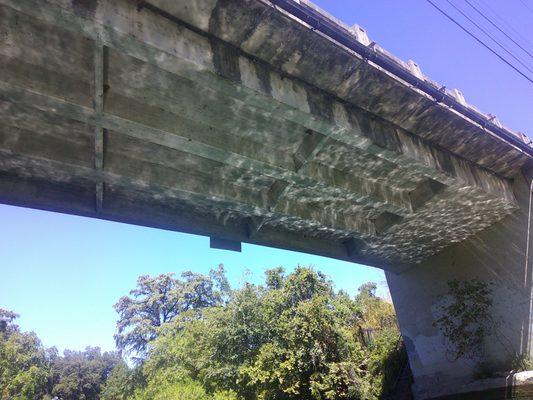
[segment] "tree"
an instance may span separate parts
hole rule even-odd
[[[336,320],[334,311],[325,297],[316,296],[311,299],[303,301],[293,308],[284,311],[280,317],[280,336],[273,341],[263,345],[254,363],[243,370],[262,398],[281,399],[355,399],[360,398],[361,375],[360,366],[363,362],[364,354],[351,336],[349,330],[344,330]]]
[[[57,357],[53,365],[53,384],[52,395],[57,396],[63,400],[97,400],[112,370],[122,361],[119,356],[115,353],[106,352],[102,353],[98,347],[88,347],[83,351],[77,351],[65,350],[63,357]]]
[[[278,267],[276,268],[270,269],[265,272],[266,280],[266,288],[274,290],[281,289],[285,278],[285,269],[282,267]]]
[[[120,317],[118,335],[124,350],[143,352],[143,360],[131,369],[117,352],[103,352],[97,347],[88,347],[83,351],[66,350],[60,356],[55,348],[45,349],[35,334],[21,332],[15,322],[17,314],[0,308],[0,400],[50,399],[53,395],[63,400],[315,400],[375,400],[381,397],[395,380],[400,369],[398,340],[399,336],[392,305],[376,296],[376,284],[370,283],[362,285],[354,298],[344,292],[336,292],[331,281],[323,274],[310,268],[298,267],[289,275],[280,267],[266,271],[264,285],[244,284],[240,289],[232,290],[221,267],[205,275],[185,271],[178,279],[171,274],[153,277],[141,276],[135,289],[116,304]],[[477,287],[476,293],[484,294],[483,287]],[[460,294],[463,286],[455,285]],[[491,304],[485,301],[483,311]]]
[[[35,333],[20,332],[19,328],[12,322],[19,316],[11,311],[0,309],[0,399],[30,400],[42,398],[47,392],[50,375],[50,364],[45,350]]]
[[[323,273],[315,271],[312,269],[298,266],[293,273],[286,278],[283,284],[283,289],[281,293],[288,306],[293,306],[303,301],[309,300],[316,296],[322,295],[330,297],[333,296],[333,285]]]
[[[103,386],[116,366],[124,363],[116,353],[110,352],[101,353],[99,348],[88,347],[84,352],[65,350],[64,355],[60,356],[55,348],[45,349],[36,334],[32,332],[21,332],[19,328],[14,322],[18,315],[9,311],[0,308],[0,400],[31,400],[50,399],[54,396],[58,396],[61,400],[94,400],[99,399]]]
[[[156,338],[160,327],[190,310],[199,310],[221,304],[228,295],[229,288],[222,265],[216,270],[211,270],[210,275],[206,276],[188,271],[181,274],[181,279],[176,279],[172,273],[164,274],[155,277],[145,276],[140,276],[137,281],[137,288],[131,291],[129,296],[122,297],[114,306],[119,315],[115,340],[118,348],[127,353],[135,353],[141,360],[146,354],[148,343]]]
[[[347,324],[338,317],[332,284],[324,275],[309,268],[299,267],[286,278],[278,289],[269,291],[264,299],[267,306],[273,308],[268,314],[270,319],[267,323],[273,336],[261,346],[254,362],[241,370],[262,398],[275,399],[345,399],[359,398],[361,382],[359,366],[363,363],[363,353]]]
[[[377,396],[386,391],[393,384],[399,373],[406,358],[405,350],[400,345],[400,335],[395,316],[393,305],[376,296],[377,285],[372,282],[363,284],[359,288],[354,303],[360,314],[359,322],[357,326],[361,342],[365,343],[368,353],[364,367],[368,372],[370,392],[373,396]]]
[[[203,308],[197,313],[198,318],[181,317],[163,325],[158,336],[152,343],[142,369],[147,385],[136,391],[136,400],[173,398],[170,393],[184,397],[189,389],[198,399],[235,398],[246,400],[336,399],[373,400],[379,398],[391,381],[384,367],[397,351],[396,345],[399,333],[395,324],[389,324],[389,317],[394,315],[392,306],[375,296],[375,285],[365,285],[354,299],[343,292],[335,293],[333,286],[326,276],[309,268],[299,267],[286,276],[282,267],[267,271],[265,286],[246,284],[240,289],[232,291],[227,302]],[[373,341],[362,340],[361,331],[363,326],[376,332]]]
[[[136,388],[143,385],[143,380],[141,372],[139,368],[131,368],[121,359],[115,366],[109,375],[102,390],[101,400],[126,400],[132,396]]]
[[[5,333],[8,331],[8,327],[11,329],[15,329],[19,328],[17,326],[13,324],[13,321],[19,317],[19,315],[11,311],[1,308],[0,309],[0,333]]]
[[[358,290],[357,300],[361,301],[362,300],[370,298],[375,298],[376,296],[377,285],[373,282],[367,282],[359,287]]]

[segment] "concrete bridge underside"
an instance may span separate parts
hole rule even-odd
[[[526,139],[494,124],[489,116],[483,124],[441,101],[451,94],[441,87],[443,98],[436,98],[311,26],[288,11],[265,0],[129,1],[121,0],[0,0],[0,202],[211,236],[230,242],[246,242],[306,252],[385,268],[403,332],[409,343],[409,354],[419,398],[434,396],[436,381],[445,393],[470,379],[474,367],[468,363],[450,364],[443,355],[442,339],[432,326],[432,303],[445,293],[447,279],[473,276],[497,280],[502,310],[519,306],[517,313],[505,313],[512,349],[528,348],[530,281],[523,266],[531,149]],[[306,3],[295,3],[354,36],[362,45],[368,45],[362,30],[351,30]],[[371,43],[369,48],[384,55],[421,81],[440,87]],[[456,93],[457,103],[469,107]]]

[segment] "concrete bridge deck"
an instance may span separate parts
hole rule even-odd
[[[294,249],[396,270],[420,261],[498,221],[517,207],[508,181],[529,159],[527,152],[429,96],[265,1],[189,1],[61,1],[1,0],[0,18],[2,27],[0,92],[2,123],[0,140],[1,196],[4,202],[167,228],[247,242]]]
[[[414,62],[404,63],[370,41],[361,27],[350,28],[304,1],[228,0],[149,0],[0,0],[0,202],[211,236],[228,242],[247,242],[317,254],[379,267],[391,272],[431,270],[431,258],[522,212],[524,203],[517,199],[516,178],[530,170],[533,151],[527,137],[510,131],[468,105],[458,91],[448,91],[425,77]],[[402,323],[400,304],[409,304],[410,298],[394,299]],[[401,279],[392,278],[392,288],[403,286]],[[416,336],[406,321],[404,334]],[[424,374],[414,366],[415,378]]]

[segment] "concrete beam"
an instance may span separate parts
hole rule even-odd
[[[91,109],[15,86],[7,82],[0,81],[0,95],[4,96],[14,102],[24,104],[30,104],[42,110],[94,125],[104,129],[120,132],[129,136],[192,154],[227,165],[249,171],[300,186],[321,188],[348,196],[356,203],[366,203],[370,202],[387,211],[402,215],[409,211],[389,203],[373,199],[365,194],[353,193],[341,188],[328,186],[323,183],[287,170],[246,157],[184,138],[180,136],[113,115],[106,113],[98,115]]]
[[[214,182],[202,183],[196,180],[177,179],[176,175],[170,174],[168,179],[155,179],[163,176],[163,171],[158,171],[156,165],[152,165],[151,169],[142,166],[142,161],[136,158],[132,165],[125,154],[120,157],[120,163],[109,160],[107,170],[99,170],[55,161],[39,157],[15,154],[9,151],[0,149],[0,170],[15,173],[23,177],[35,177],[61,183],[84,181],[128,188],[151,193],[155,197],[177,200],[195,207],[199,204],[213,203],[214,207],[231,210],[236,214],[243,214],[242,218],[259,218],[278,223],[282,221],[288,226],[292,223],[299,227],[307,227],[312,230],[321,227],[338,235],[347,235],[355,233],[375,234],[376,230],[372,221],[366,220],[365,214],[358,214],[351,218],[340,219],[323,212],[308,213],[304,207],[292,202],[288,210],[269,211],[260,199],[247,196],[243,189],[231,191],[231,184],[222,182],[218,185]],[[170,172],[166,166],[165,171]]]
[[[102,24],[105,16],[106,20],[114,11],[103,2],[90,19],[84,19],[72,12],[55,10],[52,5],[42,6],[30,0],[15,2],[11,0],[1,0],[1,2],[43,20],[53,21],[68,29],[76,29],[91,38],[98,37],[107,45],[139,59],[156,65],[160,68],[198,82],[219,88],[226,93],[248,104],[278,113],[285,118],[292,120],[334,139],[378,156],[435,180],[455,190],[459,190],[466,187],[497,192],[513,201],[507,182],[463,160],[457,159],[413,136],[400,128],[377,118],[370,124],[364,120],[372,120],[371,116],[323,93],[313,91],[300,81],[281,76],[273,70],[268,70],[268,85],[261,84],[261,78],[254,70],[256,64],[240,55],[237,61],[240,71],[241,82],[231,82],[212,75],[217,72],[211,58],[199,57],[200,52],[212,53],[209,40],[174,23],[162,21],[160,16],[143,13],[141,17],[148,21],[139,32],[133,25],[120,22],[121,16],[116,16],[116,24],[125,30],[121,33]],[[307,96],[318,96],[321,104],[332,103],[334,123],[311,112]],[[198,52],[191,53],[183,41],[191,41],[198,48]],[[132,10],[124,15],[135,17],[137,10],[132,6]],[[396,137],[395,141],[382,140],[385,131],[385,136]],[[483,175],[481,179],[473,178],[474,173]],[[235,53],[228,50],[228,56]]]
[[[215,210],[220,199],[235,216],[240,212],[248,240],[258,240],[276,231],[333,241],[358,259],[374,260],[375,265],[415,263],[488,226],[514,210],[516,203],[507,180],[401,129],[396,125],[363,110],[257,59],[212,35],[146,11],[139,12],[132,3],[101,0],[92,8],[60,1],[0,0],[0,21],[7,21],[8,45],[0,45],[0,66],[4,75],[0,84],[0,97],[8,105],[25,111],[17,118],[8,112],[11,127],[25,126],[34,131],[24,117],[34,118],[28,105],[37,108],[38,115],[102,129],[103,137],[113,141],[112,148],[106,146],[104,171],[154,184],[154,192],[142,193],[156,201],[168,188],[203,195],[201,206],[179,200],[208,213],[208,201]],[[89,89],[94,71],[82,76],[85,51],[94,57],[94,42],[109,49],[108,91],[101,115],[93,108],[94,94]],[[43,148],[32,147],[26,133],[12,141],[17,136],[4,128],[4,149],[17,148],[16,154],[66,160],[72,155],[57,152],[49,146],[56,134],[48,128],[41,141]],[[68,37],[73,47],[73,66],[54,59],[63,37]],[[44,31],[51,48],[32,48],[31,33]],[[10,44],[17,34],[31,55],[27,60]],[[240,205],[260,208],[257,215]],[[361,246],[345,245],[356,239],[361,241]],[[172,179],[178,176],[184,181],[176,186]],[[127,153],[119,148],[130,140]],[[47,65],[51,56],[50,65],[59,65],[56,72]],[[143,147],[150,148],[150,154],[142,154]],[[106,182],[106,206],[108,189],[113,185]],[[16,18],[18,26],[8,24]],[[215,176],[223,179],[217,186]]]
[[[195,8],[198,15],[192,16],[183,1],[154,0],[146,2],[157,6],[150,8],[157,13],[157,8],[164,11],[176,21],[182,21],[205,33],[220,38],[256,58],[264,60],[284,72],[347,101],[357,105],[422,137],[430,137],[433,142],[496,172],[512,177],[527,161],[528,155],[510,141],[506,141],[489,130],[484,130],[484,123],[489,120],[477,111],[468,115],[476,115],[476,121],[486,121],[479,124],[444,104],[440,103],[439,85],[432,82],[434,97],[418,89],[416,84],[410,84],[397,73],[388,72],[348,46],[340,43],[347,43],[339,38],[335,39],[321,32],[326,25],[335,26],[348,37],[352,36],[350,28],[320,11],[313,10],[312,17],[301,19],[287,12],[281,7],[273,7],[270,1],[244,0],[232,0],[221,2],[210,0],[200,0]],[[392,62],[397,72],[409,72],[409,66],[379,46],[375,46],[376,57]],[[293,8],[313,9],[306,4],[295,4]],[[241,23],[240,29],[235,29],[234,21],[238,17]],[[466,106],[465,111],[469,112],[474,109]],[[315,24],[317,19],[323,23]]]
[[[97,119],[101,119],[104,111],[104,100],[106,80],[107,58],[107,48],[99,43],[95,41],[94,50],[94,111]],[[95,135],[94,140],[94,166],[97,171],[102,171],[104,167],[104,129],[100,126],[95,126],[94,131]],[[104,182],[96,182],[96,196],[95,203],[97,212],[101,211],[103,207],[104,195]]]
[[[124,176],[110,171],[98,171],[93,168],[76,166],[36,157],[16,155],[0,149],[0,201],[7,204],[22,205],[35,208],[131,223],[209,236],[215,236],[229,240],[253,243],[322,255],[352,262],[367,263],[382,268],[397,271],[407,268],[399,262],[393,265],[383,263],[377,258],[371,258],[361,255],[348,254],[342,240],[338,242],[300,234],[289,230],[285,231],[266,226],[252,238],[248,233],[249,219],[266,217],[273,221],[286,221],[287,226],[301,226],[310,223],[306,220],[281,215],[276,219],[274,214],[260,208],[212,196],[208,197],[176,188],[154,184],[133,176]],[[106,186],[106,203],[104,208],[98,212],[94,209],[95,182],[103,182]],[[199,214],[192,216],[187,204],[194,204]],[[323,226],[324,222],[317,222],[316,227]],[[159,212],[157,203],[162,206]],[[343,233],[344,238],[350,234]]]

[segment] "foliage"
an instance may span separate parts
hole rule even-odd
[[[477,359],[482,359],[485,339],[493,332],[495,323],[491,316],[492,298],[492,291],[487,283],[473,279],[468,281],[461,281],[453,280],[448,282],[449,294],[449,301],[439,306],[440,317],[434,322],[434,326],[438,327],[448,342],[447,354],[450,359],[454,361],[460,358]]]
[[[102,400],[126,400],[132,396],[136,388],[144,384],[144,380],[140,368],[130,368],[123,360],[119,360],[110,373],[101,392],[101,396]]]
[[[143,391],[138,393],[133,399],[136,400],[216,400],[238,400],[234,393],[227,391],[217,392],[213,394],[208,394],[201,384],[190,379],[186,379],[182,381],[174,383],[163,383],[155,387],[153,383],[148,388]]]
[[[405,351],[401,345],[400,337],[395,316],[393,305],[376,296],[376,283],[366,283],[360,287],[355,302],[361,315],[359,325],[361,332],[361,341],[366,344],[368,354],[366,367],[369,380],[369,391],[373,397],[377,397],[391,389],[403,365],[407,361]]]
[[[0,333],[6,333],[8,330],[8,326],[10,330],[15,330],[18,328],[14,323],[13,325],[13,321],[19,317],[19,315],[9,310],[4,309],[0,307]]]
[[[116,353],[102,353],[99,348],[88,347],[83,351],[66,350],[60,356],[55,348],[45,349],[35,334],[22,332],[14,322],[18,315],[0,308],[0,400],[50,400],[54,395],[63,400],[321,400],[343,399],[375,400],[387,391],[399,371],[398,330],[396,326],[392,305],[377,297],[375,284],[364,284],[354,298],[343,292],[336,292],[326,276],[310,268],[299,267],[288,275],[281,267],[266,271],[265,286],[248,284],[235,291],[229,287],[223,266],[206,276],[187,272],[176,279],[171,273],[154,277],[141,276],[135,289],[115,305],[119,315],[117,341],[120,350],[141,355],[140,361],[132,368]]]
[[[267,400],[302,399],[377,399],[391,381],[383,372],[387,363],[398,351],[396,346],[399,333],[396,327],[392,306],[375,296],[375,285],[365,285],[354,300],[344,292],[335,293],[332,284],[324,275],[309,268],[298,267],[294,272],[286,276],[282,268],[266,271],[266,286],[246,284],[240,289],[233,291],[226,304],[203,308],[200,318],[179,318],[164,326],[150,348],[149,354],[142,367],[147,382],[146,386],[136,391],[136,400],[152,398],[179,399],[187,397],[172,397],[186,386],[201,399],[230,394],[230,398]],[[362,337],[363,328],[372,333],[369,337]]]
[[[529,371],[533,370],[533,362],[527,354],[516,354],[513,358],[511,362],[511,370],[515,372]]]
[[[47,355],[38,338],[34,333],[24,333],[12,322],[19,316],[11,311],[0,309],[0,399],[19,400],[31,400],[40,398],[45,395],[51,371]]]
[[[4,310],[0,310],[0,320],[5,321],[0,332],[0,400],[24,400],[51,399],[54,395],[63,400],[99,400],[102,388],[113,368],[120,363],[120,359],[116,353],[101,353],[100,349],[88,347],[85,351],[79,352],[66,350],[63,356],[59,356],[55,348],[45,349],[34,332],[22,332],[13,322],[18,315]]]
[[[100,349],[96,347],[87,347],[85,351],[77,351],[65,350],[63,357],[57,357],[53,364],[54,383],[53,387],[52,394],[64,400],[95,400],[99,399],[99,395],[106,381],[114,367],[121,361],[117,354],[107,352],[101,353]]]
[[[178,316],[190,310],[200,310],[204,308],[220,305],[228,294],[229,286],[225,277],[223,266],[221,264],[217,270],[212,270],[208,276],[194,273],[189,271],[182,274],[180,279],[176,279],[172,273],[164,274],[154,277],[144,275],[139,277],[137,281],[137,287],[130,292],[130,296],[123,296],[114,306],[119,315],[115,340],[118,348],[127,353],[134,353],[142,359],[146,354],[148,343],[156,337],[159,327],[171,321]]]

